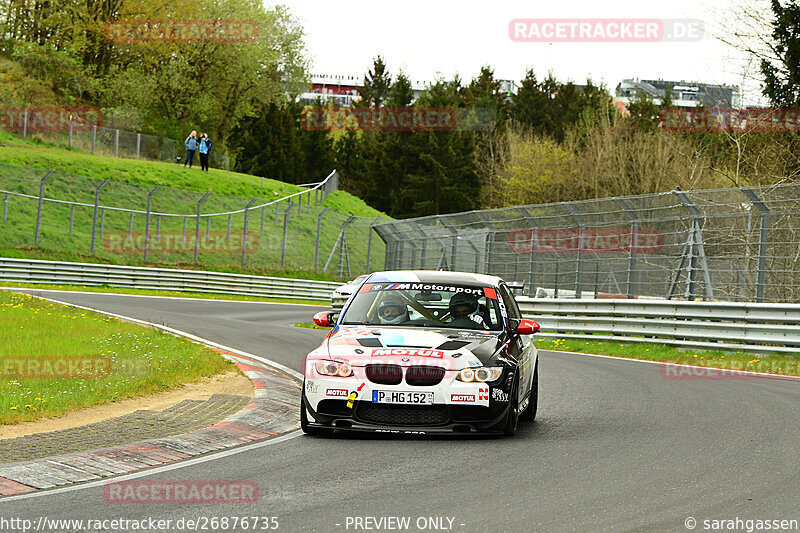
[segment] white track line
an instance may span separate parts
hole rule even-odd
[[[53,292],[60,293],[119,296],[143,298],[153,298],[194,301],[207,302],[241,303],[269,305],[298,305],[318,307],[325,307],[325,303],[321,300],[319,304],[282,302],[258,301],[227,299],[197,298],[185,296],[172,296],[135,294],[106,292],[82,291],[76,291],[60,289],[41,289],[34,287],[16,287],[0,286],[0,290],[6,290],[14,292],[25,291]]]

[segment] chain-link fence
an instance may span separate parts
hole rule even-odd
[[[107,259],[114,263],[141,264],[153,263],[181,265],[197,264],[219,267],[235,266],[272,269],[316,270],[343,277],[355,276],[378,266],[385,252],[383,241],[372,236],[371,226],[388,219],[353,217],[322,205],[328,195],[338,189],[338,174],[334,171],[324,180],[285,197],[270,201],[261,198],[245,198],[95,179],[59,172],[0,164],[0,199],[3,203],[3,223],[0,227],[0,246],[7,249],[35,247],[56,252],[61,251]]]
[[[604,297],[773,302],[796,302],[800,300],[800,185],[791,184],[766,187],[696,191],[675,190],[667,193],[541,205],[533,205],[394,221],[375,227],[386,245],[385,269],[450,269],[492,274],[511,280],[525,282],[525,294],[536,296],[598,298]]]
[[[6,129],[25,138],[34,137],[56,144],[63,144],[82,151],[113,157],[151,160],[176,163],[183,163],[186,156],[186,150],[183,142],[174,139],[93,125],[86,125],[67,121],[59,128],[34,129],[28,127],[28,114],[23,113],[13,128]],[[230,158],[211,147],[209,154],[209,166],[230,171]],[[192,163],[199,166],[199,154]]]

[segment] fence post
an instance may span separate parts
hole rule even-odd
[[[132,239],[133,235],[133,228],[134,212],[132,211],[130,212],[129,223],[129,235]]]
[[[151,203],[152,197],[162,186],[157,186],[152,190],[151,190],[147,197],[146,216],[145,234],[144,253],[144,263],[146,264],[148,259],[149,245],[150,220],[151,208]]]
[[[635,212],[622,198],[614,197],[613,199],[627,215],[631,220],[631,239],[629,253],[629,264],[627,286],[627,299],[635,299],[636,291],[635,285],[636,281],[636,246],[639,227],[639,220],[638,216]]]
[[[366,274],[370,273],[370,267],[371,253],[373,233],[374,226],[383,218],[381,217],[377,217],[369,224],[368,235],[368,241],[366,263]],[[425,242],[423,239],[423,255],[424,251]],[[316,263],[315,268],[316,270]]]
[[[68,144],[69,149],[73,148],[72,147],[73,129],[73,124],[72,115],[70,115],[69,122]]]
[[[4,206],[3,219],[4,222],[7,222],[7,220],[8,204],[9,194],[5,194]]]
[[[24,113],[23,128],[23,138],[26,138],[27,136],[28,114],[28,109],[26,108]]]
[[[69,231],[69,235],[73,235],[74,216],[75,208],[75,204],[70,204],[70,216]]]
[[[328,211],[332,208],[324,208],[320,214],[318,215],[317,226],[316,241],[315,252],[314,271],[318,270],[319,257],[320,251],[321,225],[322,219],[327,211]]]
[[[91,153],[95,153],[96,134],[97,130],[97,125],[93,125],[92,136],[91,149]]]
[[[38,246],[40,230],[41,226],[41,221],[43,205],[43,199],[46,180],[53,174],[55,173],[55,170],[51,170],[44,176],[40,182],[40,191],[38,205],[36,225],[35,232],[35,245]]]
[[[307,194],[307,200],[306,209],[306,213],[310,213],[311,201],[311,192],[310,190]]]
[[[265,214],[266,206],[263,206],[261,209],[261,215],[260,232],[262,232],[262,234],[264,230]]]
[[[535,219],[525,207],[518,207],[517,209],[524,217],[531,227],[531,246],[529,262],[529,296],[535,297],[535,252],[533,249],[533,239],[534,233],[538,231],[539,226]]]
[[[451,254],[450,263],[447,268],[451,271],[456,271],[457,247],[457,242],[458,238],[457,231],[447,219],[445,215],[439,219],[442,223],[448,230],[451,234]]]
[[[761,215],[757,274],[756,289],[756,302],[761,303],[764,299],[766,271],[766,258],[768,242],[768,236],[770,212],[764,203],[751,188],[743,188],[742,191],[750,200],[753,205],[758,209]]]
[[[685,252],[681,260],[681,265],[678,269],[669,290],[667,299],[671,299],[673,289],[680,273],[680,269],[684,263],[686,254],[689,254],[689,270],[685,298],[695,300],[697,277],[697,260],[701,260],[705,284],[705,294],[708,299],[713,300],[713,290],[704,249],[700,224],[703,215],[695,205],[682,190],[679,186],[671,192],[677,196],[683,205],[690,213],[692,224],[685,247]]]
[[[579,224],[579,239],[577,253],[576,278],[575,287],[575,298],[578,299],[582,298],[582,253],[585,230],[586,228],[584,219],[571,203],[567,202],[561,202],[570,213],[573,218]]]
[[[285,211],[284,215],[283,228],[282,248],[281,255],[281,269],[285,268],[285,261],[287,241],[287,237],[288,225],[291,211],[293,207],[293,203],[289,202],[289,205]]]
[[[114,153],[114,157],[118,157],[119,138],[119,134],[120,130],[116,128],[115,133],[115,142]]]
[[[160,213],[157,217],[156,237],[156,242],[159,242],[160,240],[160,229],[161,217]]]
[[[198,257],[200,237],[201,211],[201,206],[203,202],[207,197],[211,195],[211,192],[208,192],[198,201],[196,213],[196,230],[193,262],[196,264],[198,261]]]
[[[105,212],[106,212],[105,208],[104,208],[100,210],[100,239],[102,239],[104,234],[104,228]]]
[[[93,216],[92,238],[91,243],[91,253],[93,256],[95,252],[96,240],[97,222],[99,206],[100,191],[112,180],[105,180],[95,191],[95,198]]]
[[[232,214],[228,214],[227,234],[227,240],[230,241],[231,226],[232,220]],[[247,214],[247,211],[245,208],[245,218]],[[249,203],[248,206],[250,205]]]
[[[140,151],[141,137],[141,133],[137,133],[136,155],[136,159],[139,159],[140,157]]]
[[[186,234],[188,217],[184,217],[183,223],[182,242],[185,246],[186,240]]]
[[[244,221],[243,236],[242,249],[241,266],[244,267],[245,265],[247,246],[248,229],[249,215],[249,210],[252,205],[257,201],[257,198],[253,198],[247,205],[244,210]],[[228,239],[230,239],[230,215],[229,218],[229,228]]]

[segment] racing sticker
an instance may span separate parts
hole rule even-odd
[[[493,300],[497,300],[497,296],[496,292],[494,288],[486,287],[483,288],[484,295],[488,298]]]
[[[475,403],[475,395],[467,394],[451,394],[451,402],[468,403]]]
[[[477,391],[479,392],[478,396],[480,401],[481,400],[488,400],[489,398],[489,388],[487,387],[482,387]]]
[[[441,358],[444,356],[444,352],[440,350],[409,348],[384,348],[373,350],[371,355],[374,357],[379,356],[407,356]]]
[[[319,384],[312,380],[307,380],[306,383],[306,389],[307,393],[311,394],[315,394],[319,392],[320,388]]]
[[[327,396],[338,397],[348,397],[349,393],[350,392],[346,389],[327,389],[326,394]]]
[[[420,291],[438,291],[470,294],[479,297],[484,296],[484,288],[476,287],[454,285],[430,283],[406,283],[375,283],[363,285],[359,292],[399,290]]]
[[[504,402],[508,402],[508,393],[502,390],[497,388],[492,388],[492,399],[495,401]]]

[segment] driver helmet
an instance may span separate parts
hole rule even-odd
[[[397,297],[390,296],[384,299],[380,304],[378,310],[378,315],[384,324],[399,324],[409,320],[408,310],[405,304]]]
[[[450,299],[449,306],[449,312],[454,318],[463,317],[467,317],[477,312],[478,310],[478,302],[476,298],[464,293],[457,293]]]

